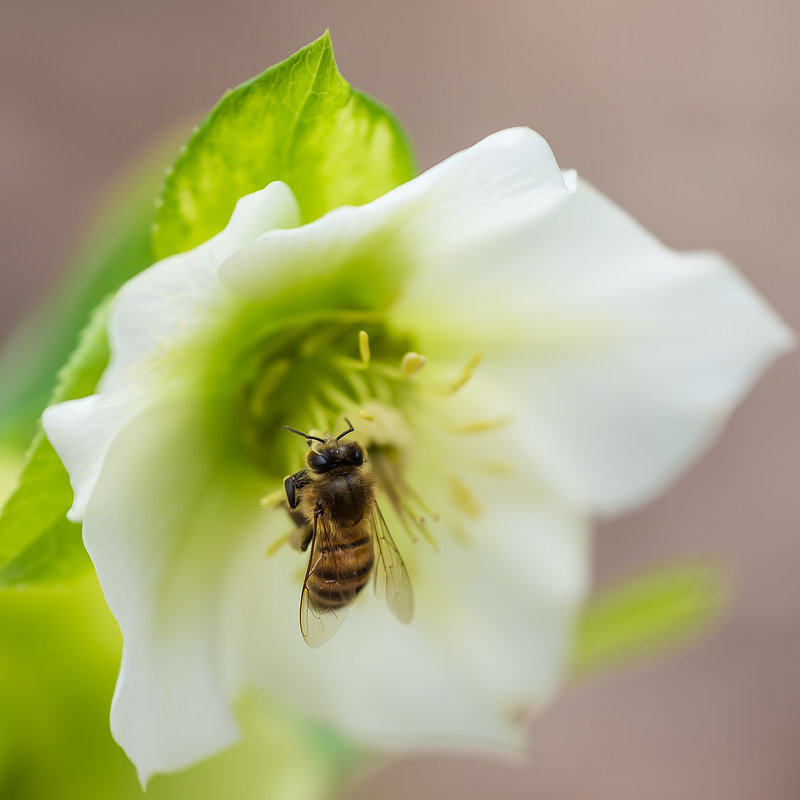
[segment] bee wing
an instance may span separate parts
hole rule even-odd
[[[382,512],[376,503],[373,515],[374,535],[376,546],[376,563],[374,569],[374,587],[376,596],[384,599],[388,607],[399,621],[406,624],[411,621],[414,611],[414,597],[410,579],[402,558],[393,540]]]
[[[307,644],[314,649],[326,643],[339,628],[349,612],[349,607],[355,596],[355,590],[347,587],[347,582],[340,579],[342,575],[336,551],[332,547],[330,532],[324,516],[320,514],[315,519],[313,527],[309,561],[302,589],[299,615],[301,632]],[[323,607],[314,601],[312,585],[329,597],[334,608]]]

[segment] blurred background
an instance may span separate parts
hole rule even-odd
[[[415,143],[421,169],[503,127],[527,123],[547,137],[563,167],[575,167],[673,248],[715,248],[731,259],[795,330],[800,329],[800,294],[796,288],[797,187],[800,183],[800,48],[800,6],[793,0],[607,0],[603,3],[526,0],[407,0],[403,3],[241,0],[217,3],[87,0],[4,1],[0,7],[0,342],[51,287],[96,207],[121,169],[170,127],[190,128],[226,90],[292,53],[330,27],[341,73],[354,85],[394,108]],[[718,445],[660,500],[638,513],[597,527],[595,575],[601,587],[649,566],[702,556],[724,565],[731,578],[731,606],[712,632],[690,647],[595,678],[569,691],[532,730],[530,761],[514,766],[473,758],[419,756],[398,760],[347,793],[347,799],[420,797],[657,800],[679,797],[791,800],[800,796],[800,578],[800,495],[796,483],[799,359],[790,356],[773,368],[735,415]],[[103,693],[94,713],[105,715],[112,688],[100,682]]]

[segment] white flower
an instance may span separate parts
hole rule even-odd
[[[123,661],[112,709],[112,730],[145,779],[153,772],[175,770],[227,746],[239,735],[233,707],[244,690],[255,687],[275,704],[331,724],[373,746],[465,745],[506,748],[524,743],[520,712],[540,706],[559,684],[571,626],[587,585],[586,513],[617,511],[652,496],[705,444],[764,366],[792,343],[787,329],[718,256],[705,253],[677,254],[664,247],[594,189],[561,173],[545,140],[526,128],[497,133],[366,206],[341,208],[302,228],[291,189],[279,182],[240,200],[227,229],[195,250],[166,259],[127,283],[116,298],[109,325],[112,359],[96,395],[48,408],[44,428],[69,471],[76,496],[70,518],[83,521],[85,542],[124,637]],[[318,651],[304,646],[296,616],[306,557],[287,546],[265,554],[290,526],[284,509],[262,507],[258,500],[303,466],[304,443],[280,426],[340,431],[348,414],[380,480],[380,497],[417,595],[413,624],[400,626],[370,592],[363,592],[339,634]]]

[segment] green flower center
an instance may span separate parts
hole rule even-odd
[[[364,407],[374,400],[390,408],[401,410],[414,400],[415,387],[403,371],[403,358],[412,348],[412,337],[393,332],[380,320],[355,314],[288,323],[259,341],[241,357],[236,399],[239,433],[244,449],[248,456],[270,475],[281,476],[298,467],[298,448],[296,440],[282,432],[284,424],[304,430],[334,431],[344,427],[344,415],[368,415]]]
[[[313,435],[336,434],[346,429],[345,416],[355,424],[352,437],[367,449],[369,468],[376,476],[381,493],[411,537],[435,542],[429,526],[446,505],[467,519],[479,513],[478,505],[455,473],[455,466],[440,451],[437,443],[424,459],[434,484],[410,477],[412,467],[418,471],[422,462],[415,455],[417,447],[430,445],[425,430],[440,442],[498,426],[498,420],[480,420],[463,426],[452,413],[448,401],[468,383],[482,356],[476,354],[451,372],[427,369],[418,375],[427,361],[415,351],[415,337],[390,325],[385,312],[358,308],[296,312],[281,316],[254,304],[222,320],[216,334],[197,343],[204,357],[193,360],[204,365],[202,375],[190,366],[190,373],[201,381],[195,386],[207,409],[205,426],[210,449],[228,480],[263,492],[262,503],[270,506],[281,502],[283,477],[303,467],[304,448],[298,437],[283,430],[284,425]],[[458,520],[450,519],[449,529],[458,532]]]

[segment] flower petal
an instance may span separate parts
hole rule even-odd
[[[576,192],[533,225],[521,225],[504,236],[454,247],[434,268],[416,276],[395,313],[400,326],[425,319],[417,328],[425,355],[446,360],[458,349],[486,354],[473,389],[497,415],[510,412],[517,418],[511,434],[537,469],[570,500],[605,513],[615,511],[650,498],[711,440],[730,411],[772,359],[792,347],[792,334],[720,256],[705,253],[679,254],[663,246],[620,209],[583,181]],[[459,291],[449,293],[446,305],[437,301],[458,280]]]
[[[297,204],[287,185],[275,181],[263,190],[241,198],[228,225],[221,233],[193,251],[168,258],[154,265],[124,285],[114,299],[109,325],[111,359],[98,388],[98,394],[49,407],[43,414],[44,430],[68,470],[75,497],[68,517],[75,522],[81,519],[102,467],[108,449],[115,436],[126,424],[153,404],[166,390],[164,376],[158,370],[160,356],[208,327],[218,310],[224,306],[226,294],[216,278],[216,268],[232,251],[273,227],[296,224],[300,220]]]
[[[239,737],[233,710],[235,695],[227,653],[220,643],[224,635],[223,609],[228,585],[229,565],[258,520],[257,490],[249,495],[214,464],[190,403],[160,405],[140,415],[117,436],[108,450],[99,480],[85,511],[84,540],[95,567],[107,601],[120,626],[124,639],[122,666],[111,711],[112,733],[136,765],[143,784],[152,773],[177,770],[224,748]]]
[[[114,299],[109,327],[109,340],[113,356],[101,384],[102,389],[113,387],[119,379],[126,383],[141,380],[144,365],[161,355],[167,347],[174,347],[209,327],[216,311],[226,300],[217,277],[218,266],[232,253],[245,246],[267,231],[297,225],[300,219],[299,208],[291,190],[282,182],[273,182],[261,191],[243,197],[238,201],[228,225],[218,235],[191,251],[166,258],[138,275],[125,284]],[[127,374],[133,368],[135,375]]]
[[[391,299],[410,270],[424,270],[455,242],[463,243],[465,235],[481,240],[543,215],[570,193],[546,140],[528,128],[514,128],[495,133],[470,148],[452,156],[420,176],[364,206],[339,208],[303,228],[271,232],[229,258],[218,273],[227,286],[247,296],[270,297],[281,291],[288,281],[308,285],[307,305],[318,295],[330,301],[330,293],[319,290],[320,282],[331,283],[349,282],[347,297],[375,292],[375,282],[387,281],[387,273],[393,272],[394,283],[385,294]],[[393,250],[399,251],[398,265],[393,264]]]
[[[113,395],[109,393],[103,396],[95,395],[61,403],[44,410],[42,423],[48,438],[68,471],[74,494],[73,504],[67,515],[70,520],[76,522],[82,520],[89,499],[98,479],[106,453],[114,436],[143,409],[136,397],[120,393]]]

